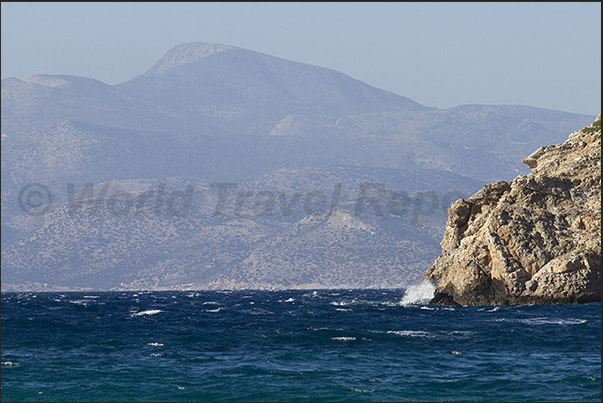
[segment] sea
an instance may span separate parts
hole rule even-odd
[[[601,304],[454,307],[429,305],[419,289],[397,290],[192,291],[136,292],[22,292],[1,294],[1,401],[326,401],[601,401]]]

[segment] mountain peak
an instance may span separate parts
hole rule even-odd
[[[218,44],[198,42],[187,42],[178,45],[168,50],[165,55],[150,68],[144,75],[145,76],[159,74],[172,68],[183,64],[197,61],[205,57],[218,53],[224,52],[234,48],[233,46]]]

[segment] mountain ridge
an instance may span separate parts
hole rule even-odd
[[[445,221],[445,207],[459,197],[473,193],[490,179],[511,179],[528,170],[516,161],[541,145],[558,141],[569,132],[593,121],[590,116],[519,106],[468,105],[442,110],[426,107],[400,95],[372,87],[342,73],[226,45],[187,43],[172,48],[145,73],[127,82],[111,86],[93,79],[63,75],[35,75],[26,80],[2,79],[2,289],[137,289],[176,289],[193,285],[200,288],[281,287],[403,287],[417,281],[423,268],[436,258]],[[118,217],[114,210],[145,193],[158,195],[163,186],[183,195],[189,183],[194,187],[191,211],[187,217],[174,217],[150,205]],[[96,196],[109,188],[98,215],[69,215],[68,184],[80,195],[91,185]],[[26,190],[41,184],[33,200],[46,189],[51,197],[48,211],[28,210]],[[341,189],[339,212],[314,211],[313,204],[334,200],[334,189]],[[215,214],[218,190],[211,184],[231,186],[223,214]],[[361,188],[372,200],[358,216],[355,206]],[[282,208],[282,199],[289,205],[296,199],[295,209]],[[258,205],[273,214],[256,214]],[[111,201],[114,194],[123,197],[119,202]]]

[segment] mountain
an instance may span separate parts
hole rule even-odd
[[[142,75],[113,86],[93,79],[63,75],[36,75],[24,81],[13,78],[2,80],[2,289],[76,288],[129,289],[140,287],[159,289],[185,287],[208,288],[396,287],[417,282],[423,268],[437,257],[447,208],[456,198],[469,196],[489,180],[510,179],[527,171],[517,160],[542,145],[561,141],[564,135],[593,121],[589,116],[515,105],[467,105],[441,110],[424,106],[402,96],[369,86],[342,73],[231,46],[196,42],[177,45]],[[169,215],[169,195],[185,195],[192,184],[191,209],[184,217]],[[73,200],[89,195],[92,190],[100,208],[72,215]],[[215,213],[220,191],[230,192],[222,214]],[[366,200],[365,213],[356,214],[362,192]],[[339,189],[337,208],[331,210],[334,189]],[[137,207],[142,194],[147,194],[150,201]],[[158,197],[165,187],[165,200]]]
[[[133,98],[116,90],[112,87],[97,80],[81,77],[62,75],[35,75],[24,81],[12,78],[2,80],[2,133],[6,135],[18,134],[65,121],[79,121],[115,127],[146,129],[176,129],[183,126],[174,118],[157,106]]]
[[[328,69],[301,63],[293,62],[256,52],[230,46],[200,43],[185,43],[170,49],[163,58],[144,74],[114,87],[118,90],[139,99],[145,99],[157,105],[181,112],[186,111],[189,119],[196,126],[199,116],[225,130],[235,133],[267,134],[287,116],[310,116],[314,119],[322,117],[343,117],[350,114],[395,110],[426,110],[427,108],[407,98],[369,86],[344,74]]]
[[[501,181],[487,185],[469,198],[458,200],[451,206],[442,245],[443,253],[425,275],[423,281],[433,280],[437,286],[433,303],[473,305],[553,303],[579,303],[601,301],[601,119],[600,114],[594,123],[570,135],[568,140],[560,144],[541,147],[522,161],[533,171],[527,175],[521,175],[510,182]]]

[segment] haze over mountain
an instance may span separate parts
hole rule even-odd
[[[178,288],[397,287],[414,282],[437,256],[446,218],[445,210],[455,197],[468,196],[487,181],[508,180],[525,171],[520,159],[544,144],[560,142],[568,133],[588,125],[595,117],[522,106],[467,105],[443,110],[423,106],[405,97],[373,87],[338,72],[225,45],[192,42],[173,47],[144,74],[112,87],[94,79],[61,75],[36,75],[24,81],[12,78],[2,80],[2,289],[58,287],[75,288]],[[150,205],[120,216],[107,211],[110,195],[120,192],[123,205],[126,192],[134,198],[143,191],[158,192],[163,183],[172,191],[185,191],[188,183],[194,184],[193,204],[186,218],[155,213]],[[73,182],[77,198],[86,183],[95,183],[95,197],[107,182],[110,190],[96,214],[69,215],[67,184]],[[23,210],[22,190],[30,183],[42,184],[50,190],[53,200],[46,214]],[[297,192],[301,195],[289,214],[257,214],[251,206],[271,198],[277,212],[281,192],[289,203]],[[218,191],[214,183],[234,183],[223,214],[215,215]],[[306,210],[305,197],[312,203],[322,200],[319,192],[330,199],[338,185],[342,193],[335,210],[328,203]],[[368,198],[377,195],[362,214],[357,214],[358,196],[364,188]],[[396,193],[406,204],[406,213],[399,214]],[[240,193],[247,194],[241,203],[241,214],[234,214]],[[385,214],[377,214],[379,205]]]

